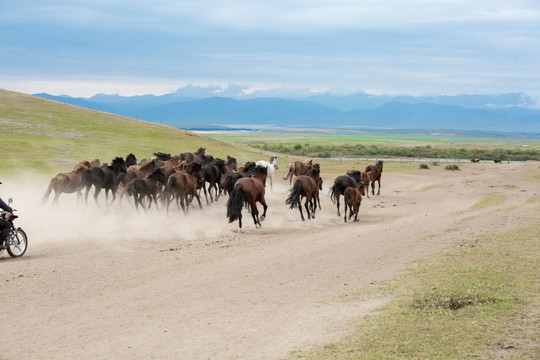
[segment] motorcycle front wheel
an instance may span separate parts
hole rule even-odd
[[[7,251],[10,256],[15,258],[16,257],[21,257],[26,252],[28,243],[27,236],[25,232],[19,227],[10,237],[8,241],[7,247]]]

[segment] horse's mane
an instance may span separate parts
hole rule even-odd
[[[169,153],[157,152],[152,154],[157,157],[160,161],[166,161],[171,159],[171,154]]]
[[[82,170],[84,170],[90,167],[91,167],[90,162],[86,160],[83,160],[76,164],[73,170],[75,172]]]

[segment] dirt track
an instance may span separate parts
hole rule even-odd
[[[0,316],[0,331],[6,337],[0,359],[275,359],[286,358],[292,350],[305,349],[332,341],[350,330],[351,321],[372,312],[383,304],[384,300],[332,301],[336,296],[390,277],[448,245],[450,240],[515,227],[530,220],[526,208],[508,206],[522,203],[540,193],[539,185],[523,180],[527,172],[538,167],[538,163],[514,164],[466,164],[458,171],[446,171],[443,166],[405,174],[390,172],[392,165],[390,161],[383,172],[381,195],[363,199],[360,222],[345,224],[326,194],[333,179],[326,178],[322,199],[323,210],[317,213],[316,219],[301,223],[298,210],[289,210],[284,201],[288,192],[288,183],[280,179],[282,171],[276,174],[273,191],[267,188],[268,216],[261,229],[255,229],[248,213],[244,211],[245,233],[237,234],[237,223],[227,224],[223,199],[202,211],[194,210],[187,216],[175,209],[169,217],[154,211],[138,216],[127,203],[109,208],[75,207],[74,195],[61,196],[61,209],[36,206],[47,184],[41,184],[30,189],[3,178],[2,198],[12,196],[21,216],[19,223],[29,233],[30,247],[23,258],[14,260],[3,254],[0,258],[1,297],[4,308]],[[470,208],[491,192],[505,195],[504,203],[476,210]]]

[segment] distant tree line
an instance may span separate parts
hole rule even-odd
[[[481,160],[493,160],[498,159],[515,161],[540,160],[540,150],[525,148],[508,149],[500,148],[440,147],[433,147],[429,145],[423,146],[403,147],[368,145],[357,144],[353,145],[349,144],[332,145],[298,144],[276,144],[267,143],[251,145],[257,148],[267,151],[289,154],[294,156],[328,158],[333,157],[381,157],[446,159],[470,159],[477,158]]]

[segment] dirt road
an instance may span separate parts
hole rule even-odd
[[[288,193],[288,182],[274,180],[274,190],[267,189],[268,215],[261,229],[255,229],[248,213],[244,211],[245,233],[237,234],[237,223],[229,224],[225,216],[225,199],[187,215],[174,208],[169,218],[157,210],[138,215],[127,202],[110,207],[76,206],[74,195],[61,196],[59,208],[37,206],[47,184],[26,186],[3,179],[2,198],[13,197],[20,215],[19,224],[27,230],[30,240],[28,252],[20,259],[13,260],[4,253],[0,258],[0,298],[4,306],[0,316],[0,331],[4,337],[0,359],[285,359],[293,350],[306,349],[332,341],[350,330],[351,321],[374,311],[388,300],[335,301],[338,296],[377,281],[388,279],[449,244],[451,240],[514,227],[530,220],[525,210],[517,205],[539,196],[539,184],[525,181],[525,174],[538,168],[538,163],[514,164],[466,164],[458,171],[448,171],[442,166],[411,173],[394,173],[390,161],[383,172],[381,195],[363,199],[360,222],[345,224],[326,194],[334,178],[325,178],[325,187],[321,199],[323,208],[314,219],[302,223],[298,210],[289,210],[284,201]],[[503,201],[476,210],[472,207],[490,194],[503,195]]]

